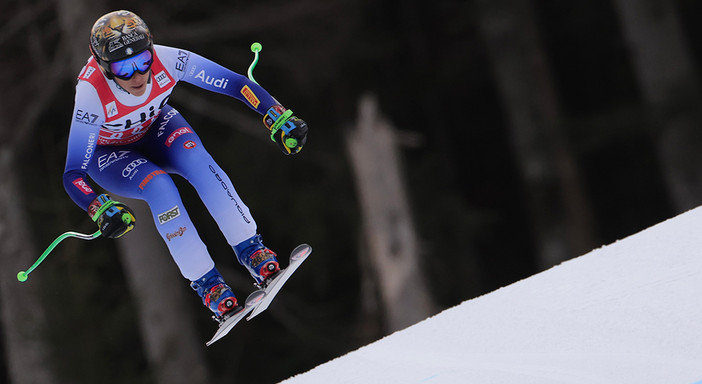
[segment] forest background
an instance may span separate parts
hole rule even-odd
[[[0,312],[1,318],[0,383],[85,383],[276,382],[313,367],[444,309],[511,283],[699,205],[702,198],[702,130],[700,69],[702,64],[702,2],[691,0],[440,0],[430,1],[311,0],[239,2],[199,1],[148,2],[99,0],[11,0],[0,3]],[[115,9],[131,9],[147,22],[157,43],[191,50],[243,74],[251,61],[250,43],[262,42],[264,51],[254,76],[271,94],[310,124],[309,142],[298,156],[284,157],[271,141],[257,116],[238,101],[181,83],[169,100],[193,126],[252,211],[267,245],[283,256],[301,241],[313,245],[314,253],[267,312],[207,349],[204,344],[216,327],[153,231],[148,210],[137,202],[138,228],[121,240],[65,240],[24,285],[16,281],[16,272],[27,268],[53,239],[67,230],[92,233],[95,226],[67,196],[61,183],[76,77],[88,57],[88,31],[98,16]],[[254,288],[191,187],[175,176],[186,204],[220,269],[241,298]]]

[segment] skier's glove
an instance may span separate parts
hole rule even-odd
[[[263,118],[264,125],[271,131],[271,139],[278,144],[281,149],[286,155],[298,153],[302,148],[306,142],[308,130],[307,124],[303,120],[293,116],[291,110],[287,110],[278,104],[268,109]]]
[[[119,238],[134,228],[135,222],[135,218],[133,212],[125,205],[119,202],[114,201],[107,194],[102,194],[95,199],[88,208],[88,212],[93,221],[96,222],[103,236],[110,238]]]

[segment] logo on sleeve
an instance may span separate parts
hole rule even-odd
[[[88,124],[95,124],[96,121],[99,115],[78,109],[76,112],[75,116],[75,120],[81,122]]]
[[[201,70],[194,78],[199,79],[204,83],[213,86],[217,88],[226,89],[229,80],[225,77],[219,78],[217,79],[206,74],[205,70]]]
[[[79,178],[72,181],[72,183],[82,192],[86,195],[88,195],[94,193],[94,192],[89,185],[85,182],[83,178]]]
[[[94,151],[96,134],[91,132],[89,135],[87,142],[86,150],[82,162],[81,168],[85,170],[87,170]]]
[[[251,89],[246,85],[241,89],[241,93],[251,105],[255,108],[257,108],[260,103],[260,101]]]
[[[179,50],[177,59],[178,61],[176,64],[176,69],[181,72],[185,72],[185,67],[189,57],[189,53],[187,51]]]

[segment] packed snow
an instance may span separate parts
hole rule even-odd
[[[702,208],[697,208],[631,236],[481,297],[470,300],[399,332],[287,380],[283,384],[374,383],[440,383],[599,384],[702,384]]]

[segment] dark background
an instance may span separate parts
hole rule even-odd
[[[359,265],[361,214],[350,160],[345,149],[346,134],[356,123],[359,98],[368,93],[377,97],[380,111],[406,139],[401,149],[405,181],[420,242],[421,266],[437,309],[447,308],[549,268],[541,256],[538,216],[557,215],[570,202],[566,192],[550,207],[535,209],[529,194],[553,187],[551,182],[534,187],[525,173],[526,158],[514,147],[517,129],[501,87],[494,53],[519,43],[518,36],[499,45],[485,35],[486,10],[524,6],[531,10],[515,20],[532,20],[539,54],[546,63],[548,82],[556,98],[559,132],[570,160],[577,166],[578,190],[584,197],[590,241],[566,249],[561,261],[623,238],[697,205],[696,199],[676,200],[660,141],[672,111],[685,110],[698,124],[699,99],[682,91],[669,94],[666,109],[660,114],[644,90],[640,59],[625,29],[621,7],[606,0],[544,0],[496,2],[489,6],[473,0],[395,1],[366,0],[221,2],[207,0],[160,2],[106,1],[97,9],[75,9],[86,19],[73,30],[60,27],[60,1],[3,2],[0,31],[2,140],[12,145],[25,215],[35,250],[40,251],[63,231],[93,232],[93,225],[63,191],[61,179],[78,65],[67,64],[71,43],[82,44],[87,61],[89,27],[101,14],[114,9],[130,9],[147,21],[157,43],[191,50],[244,75],[252,57],[249,47],[254,40],[264,44],[255,80],[310,125],[308,144],[298,156],[285,157],[268,138],[258,116],[241,103],[181,82],[169,102],[186,117],[251,209],[267,245],[282,255],[302,241],[314,246],[314,254],[287,285],[277,315],[264,315],[235,329],[227,338],[204,350],[204,344],[215,328],[184,280],[181,288],[191,299],[192,312],[182,314],[196,319],[209,371],[215,382],[277,382],[387,335],[382,316],[370,316],[363,311]],[[65,241],[30,280],[36,283],[49,320],[45,336],[58,383],[155,383],[139,334],[134,302],[113,242],[101,239],[90,242]],[[702,4],[692,0],[642,2],[651,12],[674,18],[678,33],[657,38],[682,44],[692,70],[685,86],[699,88],[697,73],[702,57],[702,29],[697,20]],[[190,186],[183,179],[175,179],[198,228],[223,274],[233,280],[246,278],[220,233]],[[677,152],[691,155],[684,163],[697,168],[695,140],[686,140]],[[0,377],[11,378],[6,365],[0,364]],[[4,357],[14,352],[5,344]]]

